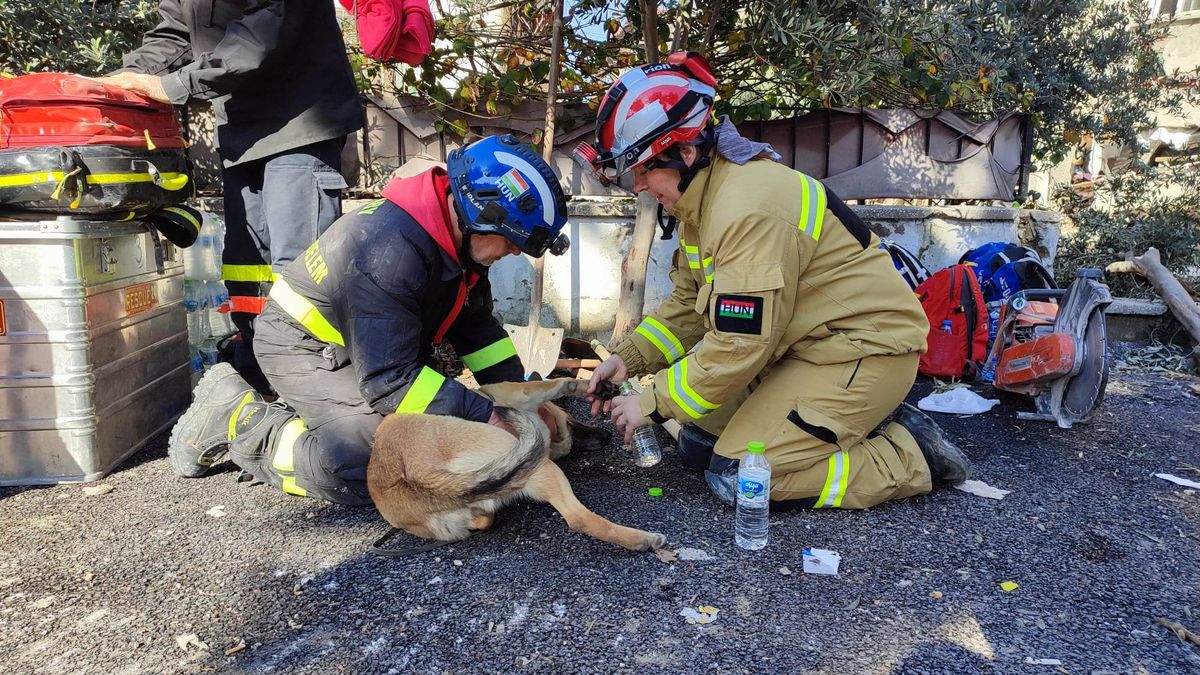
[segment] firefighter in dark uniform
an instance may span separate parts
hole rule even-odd
[[[221,275],[230,296],[230,312],[239,334],[222,352],[257,388],[268,390],[252,354],[253,321],[265,306],[272,278],[305,251],[341,214],[341,190],[348,186],[341,173],[341,154],[346,136],[361,127],[362,108],[333,3],[322,0],[158,0],[159,23],[145,35],[141,46],[123,57],[123,68],[102,80],[175,105],[207,100],[212,104],[217,152],[221,160],[224,212],[226,226]]]
[[[396,412],[448,415],[502,426],[489,400],[427,366],[434,346],[447,339],[480,383],[523,380],[524,371],[510,338],[493,316],[487,267],[507,254],[561,254],[569,244],[560,231],[566,221],[565,197],[552,170],[539,156],[510,136],[486,138],[449,154],[446,170],[439,167],[389,183],[379,199],[339,219],[297,260],[285,268],[270,292],[270,301],[257,322],[255,353],[281,401],[268,404],[229,366],[220,363],[200,380],[194,402],[173,430],[168,453],[174,470],[182,476],[197,477],[227,454],[244,471],[291,494],[311,496],[347,504],[370,504],[365,479],[373,436],[383,416]]]
[[[679,223],[679,246],[672,269],[673,293],[594,373],[592,388],[602,380],[623,381],[629,374],[655,373],[653,385],[638,396],[624,396],[604,405],[628,437],[640,425],[674,419],[684,424],[677,444],[684,461],[704,473],[711,489],[726,504],[734,501],[737,463],[751,441],[763,441],[772,469],[771,499],[816,507],[865,508],[883,501],[929,492],[934,484],[960,482],[968,476],[970,462],[923,413],[903,406],[892,423],[875,432],[880,423],[900,405],[912,386],[928,328],[922,309],[871,231],[837,196],[818,181],[763,156],[760,147],[739,136],[730,123],[715,129],[711,116],[716,79],[701,56],[679,52],[660,65],[637,67],[623,74],[600,104],[597,131],[598,166],[613,176],[633,172],[634,190],[649,192]]]

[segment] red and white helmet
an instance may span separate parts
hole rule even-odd
[[[669,55],[664,63],[636,67],[624,73],[609,90],[601,102],[597,119],[594,165],[611,179],[641,165],[675,144],[688,144],[701,135],[711,119],[717,81],[705,59],[696,52],[676,52]]]

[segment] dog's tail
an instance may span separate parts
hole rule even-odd
[[[497,406],[495,410],[498,416],[510,425],[518,434],[515,445],[508,448],[481,448],[469,454],[460,455],[450,462],[447,468],[452,473],[471,480],[461,494],[462,498],[476,500],[503,493],[505,487],[515,482],[520,486],[548,456],[550,439],[548,430],[536,413]]]

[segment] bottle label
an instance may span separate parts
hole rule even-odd
[[[747,499],[756,499],[763,495],[765,491],[765,485],[761,482],[751,479],[739,477],[739,485],[738,489],[739,495]]]

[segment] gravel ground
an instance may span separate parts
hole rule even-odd
[[[1098,423],[1068,431],[1016,419],[1010,404],[975,418],[938,417],[977,462],[978,478],[1013,492],[999,502],[950,489],[861,512],[783,512],[772,515],[771,546],[759,553],[742,552],[732,544],[732,513],[710,498],[701,482],[669,458],[653,469],[637,469],[618,447],[573,456],[562,463],[583,502],[616,521],[667,533],[673,547],[702,549],[711,559],[663,563],[651,554],[632,554],[571,532],[547,505],[510,506],[492,533],[412,558],[391,561],[369,555],[370,543],[386,529],[374,511],[323,504],[236,482],[231,469],[194,481],[171,476],[162,437],[103,482],[113,491],[88,497],[80,485],[0,489],[0,667],[4,672],[89,673],[229,672],[782,672],[1200,672],[1200,652],[1154,623],[1163,616],[1200,633],[1200,495],[1149,476],[1158,470],[1198,478],[1183,465],[1200,466],[1200,401],[1181,380],[1124,373],[1116,375]],[[804,575],[799,551],[809,546],[838,550],[843,558],[838,577]],[[681,607],[718,607],[716,622],[690,626],[679,614]],[[666,488],[661,499],[645,497],[648,485]],[[1027,660],[1058,659],[1062,666],[1032,665]],[[999,589],[1008,579],[1020,585],[1013,593]]]

